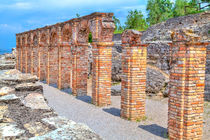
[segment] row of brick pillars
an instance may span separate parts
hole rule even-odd
[[[114,23],[112,19],[113,13],[93,13],[93,14],[79,18],[70,20],[66,22],[57,24],[18,34],[17,35],[17,63],[16,68],[23,72],[30,73],[38,76],[40,80],[46,80],[47,84],[57,84],[59,89],[71,87],[73,95],[78,96],[87,95],[88,61],[88,57],[87,53],[88,49],[88,36],[90,31],[92,33],[93,47],[95,52],[93,59],[94,64],[93,65],[93,78],[93,82],[92,95],[94,104],[100,106],[105,106],[111,104],[111,63],[112,49],[111,49],[113,45],[112,38],[114,30]]]
[[[206,48],[209,43],[202,43],[200,38],[194,34],[189,30],[179,30],[172,33],[172,43],[170,44],[170,48],[171,62],[174,64],[170,72],[170,83],[168,111],[168,130],[170,140],[181,139],[202,139],[203,115],[204,94],[205,76]],[[122,64],[123,75],[122,80],[121,110],[121,117],[131,120],[135,121],[140,120],[145,117],[145,103],[146,69],[146,64],[147,52],[146,45],[141,42],[141,33],[137,31],[132,30],[128,30],[123,33],[122,38],[123,47]]]
[[[200,39],[190,32],[185,30],[177,31],[172,34],[171,54],[171,60],[174,64],[171,70],[170,79],[169,104],[168,119],[168,130],[170,139],[193,139],[191,138],[201,139],[202,135],[203,111],[203,105],[205,74],[206,50],[207,43],[201,43]],[[81,29],[75,27],[79,24],[74,24],[74,30],[77,34],[73,34],[73,39],[79,40],[75,43],[65,43],[52,42],[56,40],[61,41],[61,36],[60,29],[57,38],[54,34],[50,37],[48,34],[47,46],[39,43],[41,39],[36,37],[31,45],[17,43],[17,68],[23,72],[29,72],[37,75],[41,79],[46,79],[48,84],[57,83],[59,88],[72,87],[73,93],[75,95],[85,95],[87,92],[87,57],[86,53],[88,45],[85,39],[87,39],[87,33],[85,21],[78,25]],[[147,46],[141,42],[142,33],[132,30],[128,30],[123,33],[122,38],[123,47],[122,64],[123,75],[122,80],[121,113],[121,117],[133,121],[140,120],[145,117],[145,104],[146,72]],[[107,19],[99,25],[99,21],[97,17],[94,24],[93,37],[93,59],[92,98],[93,104],[100,106],[106,106],[111,104],[111,60],[113,43],[112,42],[113,28],[108,27],[114,22],[107,23]],[[99,37],[99,31],[103,32]],[[22,38],[24,42],[27,38]],[[102,14],[102,19],[104,18],[104,14]],[[112,18],[110,15],[108,19]],[[49,29],[47,31],[49,34]]]

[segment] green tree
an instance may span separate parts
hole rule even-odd
[[[119,32],[117,31],[123,31],[123,29],[121,25],[120,20],[114,16],[113,17],[114,22],[115,24],[115,28],[116,26],[115,31]]]
[[[80,14],[76,13],[76,17],[79,18],[80,16]]]
[[[147,6],[146,9],[148,13],[148,15],[147,22],[149,23],[150,27],[151,25],[159,23],[173,17],[173,13],[172,9],[173,3],[169,0],[148,0]]]
[[[185,7],[189,5],[188,1],[186,0],[176,0],[175,3],[173,10],[173,13],[174,17],[183,16],[185,15]]]
[[[133,29],[140,30],[144,30],[148,28],[148,23],[147,25],[146,20],[143,15],[141,11],[135,10],[134,11],[132,10],[128,12],[127,21],[126,19],[125,25],[125,29]]]

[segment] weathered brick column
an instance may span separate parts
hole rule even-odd
[[[32,58],[31,69],[32,71],[30,72],[34,75],[38,76],[38,72],[39,62],[39,38],[38,33],[34,33],[33,40],[32,52],[31,56]]]
[[[16,54],[16,69],[19,70],[20,68],[20,38],[17,34],[16,37],[16,49],[17,47]]]
[[[143,45],[141,42],[141,38],[142,34],[138,31],[132,30],[128,30],[123,33],[122,38],[123,47],[122,60],[122,70],[123,72],[122,81],[121,108],[121,117],[127,119],[134,121],[139,120],[140,120],[145,117],[145,99],[146,95],[145,91],[146,87],[146,77],[147,55],[147,45]]]
[[[25,35],[23,35],[24,37],[22,39],[22,68],[21,70],[24,74],[25,73],[26,67],[26,40]]]
[[[50,40],[50,44],[48,48],[48,78],[47,83],[50,84],[58,84],[59,70],[59,34],[56,27],[51,30]]]
[[[103,42],[99,43],[99,42],[93,44],[93,66],[92,89],[92,98],[93,104],[100,106],[106,106],[111,104],[111,75],[112,57],[112,46],[114,45],[113,42]]]
[[[73,95],[78,96],[83,96],[87,95],[87,87],[88,69],[88,57],[87,53],[88,49],[88,35],[87,31],[88,29],[88,25],[87,27],[88,20],[81,21],[79,20],[75,20],[72,25],[72,43],[71,50],[72,56],[71,60],[72,64],[72,73],[70,71],[70,77],[71,75],[72,74],[72,91]],[[70,86],[71,84],[71,76],[70,78]]]
[[[169,136],[170,140],[177,139],[202,139],[203,115],[204,94],[205,74],[206,50],[207,44],[200,42],[200,38],[188,30],[181,30],[175,31],[172,35],[173,43],[171,46],[170,50],[173,66],[170,73],[170,78],[169,101],[168,124],[168,128]]]
[[[72,62],[72,67],[73,71],[72,75],[73,75],[72,87],[73,95],[78,96],[82,96],[87,95],[87,83],[88,73],[87,75],[88,69],[88,55],[87,57],[88,44],[82,44],[78,45],[78,43],[76,46],[72,46],[73,55]]]
[[[60,47],[60,56],[59,54],[60,58],[60,72],[61,70],[59,78],[60,79],[59,82],[59,86],[58,84],[59,89],[69,88],[70,86],[70,75],[71,71],[70,73],[71,57],[70,59],[71,55],[71,46],[67,44],[62,44]]]
[[[27,69],[26,73],[31,73],[31,60],[32,62],[31,57],[31,53],[32,49],[31,44],[31,37],[30,32],[27,38]]]
[[[113,13],[102,13],[95,17],[93,24],[96,27],[90,27],[95,30],[91,30],[93,38],[93,44],[92,42],[93,50],[93,57],[92,74],[93,72],[92,79],[92,103],[98,106],[106,106],[111,104],[111,82],[112,84],[111,77],[112,57],[112,47],[114,44],[112,41],[113,36],[115,27],[114,23],[112,19],[113,15]]]

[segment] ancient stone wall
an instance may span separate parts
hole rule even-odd
[[[90,32],[92,33],[93,47],[95,52],[93,58],[93,93],[93,103],[101,106],[110,104],[111,102],[110,98],[111,94],[111,57],[112,51],[111,47],[113,46],[112,39],[115,26],[112,19],[113,13],[93,13],[93,14],[79,18],[77,18],[61,23],[21,33],[16,35],[17,39],[17,61],[16,68],[22,72],[30,73],[38,76],[40,80],[46,80],[48,84],[56,84],[59,89],[66,88],[72,88],[73,94],[78,96],[87,94],[88,63],[88,36]]]

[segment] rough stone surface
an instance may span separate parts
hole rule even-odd
[[[32,78],[33,76],[26,74],[21,74],[20,72],[13,70],[6,70],[4,71],[0,71],[1,75],[0,76],[2,80],[0,81],[0,85],[4,85],[5,83],[4,79],[8,79],[8,77],[14,81],[13,84],[9,83],[10,86],[1,88],[0,90],[3,96],[0,97],[0,139],[31,139],[29,138],[36,139],[49,139],[47,138],[56,139],[63,139],[68,138],[81,140],[79,139],[93,139],[97,140],[102,138],[94,133],[91,129],[86,126],[72,121],[64,118],[65,122],[54,120],[51,118],[62,118],[57,115],[47,104],[47,102],[43,95],[43,88],[39,84],[31,83],[27,83],[35,80],[37,78]],[[31,80],[25,80],[29,78]],[[34,92],[38,90],[38,93]],[[47,119],[49,121],[43,121]]]
[[[43,109],[50,110],[50,108],[47,104],[43,95],[38,93],[30,93],[30,94],[26,96],[24,101],[23,102],[26,107],[30,107],[32,109]]]
[[[15,90],[18,91],[43,91],[43,87],[41,85],[34,83],[24,83],[20,84],[17,84],[19,85],[15,86]]]
[[[2,87],[0,90],[0,96],[8,95],[9,94],[15,92],[14,88],[6,87]]]
[[[173,30],[182,29],[190,29],[194,31],[197,34],[201,36],[202,36],[202,40],[210,40],[210,34],[208,33],[210,26],[210,22],[209,24],[210,18],[210,12],[208,11],[203,13],[188,15],[170,19],[164,22],[154,25],[147,29],[148,30],[144,32],[142,37],[142,41],[150,43],[151,42],[157,42],[155,41],[161,42],[168,41],[172,41],[171,34],[171,33]]]
[[[18,128],[19,127],[15,124],[8,123],[4,123],[2,124],[1,122],[0,127],[0,138],[3,138],[14,139],[18,138],[25,133],[25,130]]]
[[[9,94],[11,95],[7,95],[0,97],[0,102],[6,102],[13,101],[19,99],[15,94]]]

